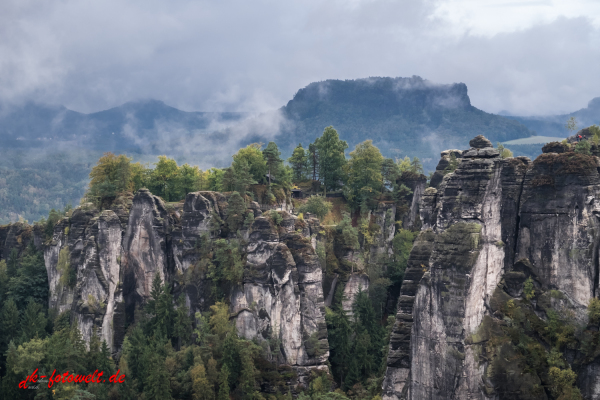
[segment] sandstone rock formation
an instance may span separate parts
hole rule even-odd
[[[213,235],[226,239],[234,236],[222,222],[227,218],[227,198],[221,192],[190,192],[183,203],[168,205],[145,189],[140,189],[124,209],[100,211],[90,205],[77,208],[70,218],[64,218],[55,226],[52,241],[43,247],[50,286],[50,309],[70,313],[72,322],[77,324],[86,343],[95,332],[116,353],[124,340],[126,326],[134,322],[137,308],[142,307],[150,296],[154,277],[157,273],[163,281],[172,282],[175,292],[184,294],[191,313],[205,311],[212,303],[210,278],[194,269],[200,257],[199,246]],[[320,225],[317,219],[301,220],[285,211],[279,211],[283,218],[278,227],[270,218],[263,217],[258,203],[251,203],[249,209],[255,216],[253,224],[239,232],[246,241],[243,251],[245,260],[243,284],[233,288],[230,294],[231,314],[241,336],[262,341],[268,346],[278,342],[280,347],[270,350],[280,363],[289,365],[296,370],[299,384],[306,384],[312,369],[327,371],[328,348],[321,266],[315,248]],[[75,273],[77,278],[66,285],[65,274]],[[2,232],[5,242],[11,242],[11,231]]]
[[[443,152],[438,171],[439,185],[425,190],[421,205],[422,230],[412,249],[400,295],[395,323],[391,337],[382,397],[386,399],[468,399],[547,398],[537,375],[525,372],[508,363],[509,355],[487,345],[505,326],[506,305],[510,299],[541,325],[548,319],[550,305],[563,308],[580,324],[587,322],[587,306],[591,298],[598,296],[598,245],[600,241],[598,198],[600,191],[599,159],[574,153],[544,153],[533,163],[522,157],[502,159],[485,138],[477,137],[471,141],[472,149],[455,153],[459,162],[455,171],[443,174],[449,152]],[[579,386],[585,399],[600,398],[600,379],[597,373],[600,362],[588,359],[580,353],[574,352],[568,357],[574,369],[579,371]],[[524,301],[524,284],[527,279],[532,287],[533,306]],[[520,378],[510,377],[511,367]]]

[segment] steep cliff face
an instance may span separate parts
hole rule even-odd
[[[278,227],[267,217],[257,217],[250,229],[243,283],[232,295],[231,307],[239,334],[249,339],[257,339],[269,347],[270,352],[274,357],[295,368],[299,376],[299,383],[306,384],[308,373],[313,368],[325,370],[329,351],[324,313],[325,309],[322,285],[322,272],[318,257],[311,243],[311,235],[318,224],[308,224],[283,211],[283,219]]]
[[[271,218],[263,217],[258,203],[250,203],[248,209],[255,217],[251,226],[242,227],[236,234],[227,230],[228,201],[224,194],[213,192],[188,193],[185,202],[169,205],[143,188],[122,208],[100,211],[90,205],[76,209],[70,218],[64,218],[55,226],[52,241],[45,248],[45,259],[50,285],[50,308],[70,313],[72,322],[76,323],[87,342],[95,332],[115,353],[122,344],[126,327],[134,322],[137,310],[150,298],[153,278],[158,274],[162,281],[173,283],[173,290],[184,295],[191,312],[207,310],[214,301],[212,296],[213,282],[204,269],[198,267],[202,254],[202,245],[220,238],[226,241],[234,240],[240,244],[244,265],[243,282],[228,291],[231,315],[241,336],[265,342],[278,361],[295,368],[299,384],[306,384],[312,369],[327,370],[328,349],[321,266],[315,250],[316,240],[321,229],[317,219],[301,220],[285,211],[279,211],[282,219],[277,226]]]
[[[421,205],[422,230],[411,252],[398,304],[396,319],[391,338],[383,394],[384,399],[432,399],[545,398],[544,390],[533,394],[522,388],[510,389],[502,387],[514,366],[498,365],[500,351],[489,346],[495,338],[489,331],[503,332],[516,324],[512,311],[505,308],[509,300],[540,320],[539,325],[550,319],[550,307],[542,307],[544,295],[553,290],[564,294],[564,305],[580,323],[587,321],[586,308],[598,285],[598,232],[595,199],[600,188],[596,160],[589,156],[544,154],[532,164],[527,158],[501,159],[489,141],[480,136],[471,141],[471,149],[461,152],[456,171],[444,174],[438,187],[425,190]],[[590,375],[594,368],[586,364],[579,376],[587,382],[585,398],[596,398],[598,385]],[[524,299],[523,286],[529,276],[538,293]],[[529,387],[542,387],[539,376],[531,373]],[[443,152],[441,164],[446,164],[449,152]]]

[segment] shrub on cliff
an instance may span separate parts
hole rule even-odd
[[[588,306],[588,311],[589,323],[595,325],[596,325],[600,324],[600,299],[598,298],[592,298]]]
[[[325,198],[321,196],[310,196],[306,203],[300,207],[299,207],[298,211],[303,214],[308,213],[315,214],[320,220],[327,214],[328,214],[332,207],[332,204],[325,200]]]

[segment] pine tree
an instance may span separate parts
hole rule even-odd
[[[233,184],[231,190],[235,190],[242,194],[246,194],[249,186],[258,183],[254,178],[250,172],[250,167],[245,159],[241,159],[240,161],[232,163],[231,169],[233,172]]]
[[[223,343],[222,350],[222,361],[224,365],[227,365],[229,377],[229,386],[233,387],[236,383],[241,373],[242,366],[241,362],[239,341],[235,332],[232,332],[227,335]]]
[[[206,376],[206,371],[204,366],[200,363],[194,366],[190,371],[190,375],[192,380],[193,400],[214,400],[214,390],[211,386]]]
[[[227,364],[224,364],[219,375],[219,381],[218,400],[229,400],[229,394],[230,390],[229,381],[229,370]]]
[[[230,232],[237,232],[237,230],[241,228],[244,221],[246,206],[244,201],[238,192],[233,192],[228,201],[227,216],[227,223],[229,227]]]
[[[148,362],[148,374],[145,381],[144,390],[145,399],[150,400],[166,400],[171,399],[171,393],[169,376],[163,358],[155,350],[150,356]]]
[[[12,299],[8,299],[2,306],[2,310],[0,316],[0,331],[2,334],[2,339],[0,342],[7,344],[12,340],[18,336],[20,326],[19,321],[19,311],[17,308],[16,304]]]
[[[338,188],[340,183],[344,178],[343,168],[346,162],[344,152],[348,147],[347,142],[340,140],[337,132],[332,126],[328,126],[324,131],[322,136],[318,138],[315,143],[319,157],[319,177],[325,188],[325,195],[327,190],[334,190]]]
[[[152,315],[156,315],[157,309],[158,304],[162,293],[162,280],[158,271],[156,271],[152,283],[152,287],[150,295],[150,299],[146,302],[146,312]]]
[[[326,317],[328,328],[328,339],[330,347],[330,360],[334,376],[339,380],[340,386],[344,387],[349,365],[348,362],[352,358],[351,337],[353,333],[349,320],[344,309],[340,307],[335,311],[327,310]]]
[[[189,337],[191,332],[191,320],[189,316],[189,309],[185,303],[185,299],[184,295],[180,295],[178,299],[178,303],[177,309],[175,312],[175,319],[173,335],[178,338],[178,343],[177,350],[180,351],[182,343],[187,343]]]
[[[347,174],[347,184],[344,188],[350,203],[354,209],[360,208],[363,213],[376,206],[375,198],[381,190],[383,179],[381,172],[382,168],[383,157],[378,148],[373,145],[371,139],[357,145],[354,151],[350,152],[350,159],[346,165],[345,170]]]
[[[300,142],[294,150],[291,157],[287,159],[289,163],[292,167],[293,173],[293,179],[296,183],[305,179],[308,166],[308,158],[304,148]]]
[[[156,308],[156,315],[153,326],[155,331],[160,331],[161,335],[167,339],[172,337],[173,329],[174,315],[173,298],[170,292],[170,287],[167,282],[163,286]]]
[[[43,307],[30,298],[21,320],[22,334],[22,341],[24,342],[36,337],[41,338],[44,336],[45,329],[47,321],[43,311]]]
[[[269,142],[267,146],[263,151],[263,156],[265,160],[267,166],[268,172],[268,183],[270,187],[272,178],[275,173],[279,170],[280,164],[282,164],[282,160],[280,156],[281,154],[275,142]]]
[[[244,399],[252,400],[255,396],[256,375],[257,371],[254,365],[254,361],[252,351],[255,346],[254,343],[244,341],[239,348],[241,366],[240,383]]]

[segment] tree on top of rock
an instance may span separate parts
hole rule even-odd
[[[374,199],[380,193],[383,183],[383,179],[381,171],[384,159],[378,148],[373,145],[371,139],[357,145],[354,151],[350,152],[350,158],[345,167],[345,171],[348,176],[345,192],[350,203],[354,209],[360,208],[364,213],[374,206]]]
[[[344,152],[348,147],[347,142],[339,139],[337,131],[331,126],[324,129],[323,136],[318,138],[315,142],[316,149],[318,153],[319,163],[319,177],[324,185],[326,194],[327,189],[332,190],[339,188],[340,184],[345,178],[343,170],[346,160]]]
[[[303,148],[301,142],[294,150],[291,157],[287,160],[292,167],[293,173],[293,180],[296,182],[304,180],[306,178],[306,174],[308,167],[308,158],[304,148]]]
[[[275,142],[269,142],[267,146],[262,153],[266,163],[268,172],[268,182],[270,187],[272,179],[272,176],[278,172],[281,166],[283,161],[280,156],[281,154]]]

